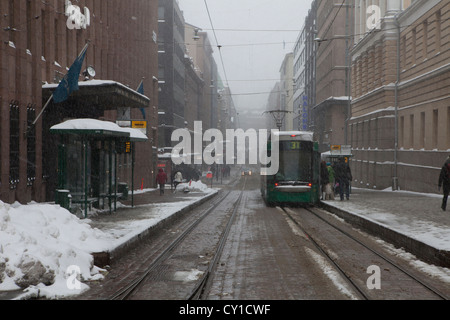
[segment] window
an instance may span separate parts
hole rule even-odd
[[[10,104],[10,161],[9,180],[11,189],[15,189],[19,181],[19,145],[20,141],[19,136],[19,105],[18,101],[11,101]]]
[[[427,45],[429,44],[427,42],[428,38],[428,21],[424,21],[423,24],[423,29],[422,46],[422,53],[424,61],[426,58],[427,60],[428,54],[428,49]]]
[[[399,129],[400,137],[400,147],[402,147],[403,148],[405,144],[404,138],[405,134],[404,129],[405,131],[405,120],[404,116],[401,116],[400,119],[400,131]]]
[[[27,185],[32,186],[36,178],[36,131],[35,126],[31,125],[36,117],[36,110],[34,105],[29,104],[27,107],[27,124],[29,129],[27,129]]]
[[[411,60],[413,65],[417,64],[416,63],[416,52],[417,46],[416,48],[417,40],[417,32],[415,27],[412,31],[412,41],[411,54],[412,60]]]
[[[448,107],[447,110],[447,147],[449,147],[450,145],[450,107]]]
[[[421,112],[420,117],[420,147],[424,148],[425,146],[425,112]]]
[[[410,148],[413,148],[414,146],[414,114],[410,115],[410,133],[409,140]]]
[[[14,44],[15,40],[15,36],[16,32],[13,32],[12,29],[14,28],[16,28],[17,27],[15,23],[15,11],[14,2],[15,1],[11,0],[9,2],[9,14],[7,15],[8,19],[8,27],[11,28],[11,30],[12,31],[8,32],[9,36],[9,41],[13,42]]]
[[[27,23],[26,21],[27,29],[26,35],[27,37],[27,49],[32,50],[32,38],[33,34],[32,27],[32,23],[33,19],[32,14],[33,13],[31,7],[31,0],[27,0],[26,5],[26,11]]]
[[[439,9],[436,13],[436,18],[435,16],[436,22],[436,37],[435,41],[436,45],[436,53],[440,52],[441,48],[441,12]]]
[[[433,148],[437,148],[438,146],[438,129],[439,131],[438,124],[438,116],[439,114],[437,109],[436,109],[434,110],[433,111],[433,131],[432,140]]]

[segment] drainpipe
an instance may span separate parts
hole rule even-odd
[[[398,20],[399,13],[397,13],[394,18],[394,22],[397,28],[397,71],[395,87],[395,130],[395,136],[394,159],[394,172],[392,184],[392,190],[397,191],[399,186],[398,185],[398,147],[399,143],[398,128],[398,116],[399,94],[400,72],[400,47],[401,31],[400,24]]]

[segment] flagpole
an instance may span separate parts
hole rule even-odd
[[[29,135],[28,134],[31,129],[36,123],[40,118],[41,116],[48,106],[53,98],[53,92],[52,94],[47,101],[41,111],[36,118],[29,127],[28,127],[26,132],[25,133],[25,137]],[[77,57],[77,59],[86,51],[89,45],[90,41],[91,40],[87,40],[87,42],[85,46],[83,48],[80,53]]]
[[[32,126],[34,126],[38,120],[49,104],[50,102],[53,98],[53,93],[49,98],[39,114],[34,121],[33,120]]]

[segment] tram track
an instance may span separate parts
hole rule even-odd
[[[170,257],[173,253],[198,226],[219,207],[221,206],[234,190],[232,189],[227,191],[224,195],[203,212],[197,219],[182,231],[180,235],[177,237],[159,253],[147,267],[139,273],[140,275],[110,296],[109,300],[127,300],[131,298],[134,293],[138,291],[141,286],[152,273],[157,272]],[[186,299],[191,300],[202,299],[209,285],[209,281],[213,276],[216,265],[219,259],[235,216],[245,188],[246,178],[245,179],[237,201],[233,205],[233,210],[230,218],[229,218],[224,231],[220,237],[214,253],[207,270],[197,282],[196,288],[187,295]]]
[[[231,228],[235,220],[238,210],[238,208],[242,198],[246,183],[246,178],[244,181],[244,185],[239,196],[239,197],[234,206],[232,214],[220,239],[213,259],[209,266],[208,271],[204,275],[201,280],[196,287],[189,296],[188,300],[201,300],[206,299],[208,291],[210,287],[210,282],[213,277],[216,268],[223,251],[226,242]]]
[[[367,286],[361,285],[361,281],[356,278],[342,260],[336,257],[336,252],[332,252],[323,242],[322,239],[313,235],[313,231],[303,225],[307,224],[300,221],[300,216],[306,220],[304,213],[307,213],[314,218],[318,219],[319,222],[329,227],[333,230],[351,241],[353,245],[358,246],[372,255],[372,258],[361,259],[365,262],[370,261],[379,261],[379,258],[390,267],[384,267],[384,270],[396,269],[400,273],[426,290],[439,299],[448,300],[447,296],[431,285],[420,279],[411,272],[407,270],[385,254],[379,252],[340,227],[335,223],[330,222],[326,219],[314,209],[307,208],[297,209],[295,211],[290,208],[283,207],[281,208],[286,215],[308,238],[322,255],[332,264],[351,287],[357,292],[361,299],[368,300],[377,299],[376,295],[373,294],[373,290],[369,290]],[[360,269],[368,267],[364,265]],[[297,211],[301,209],[301,214]],[[321,236],[325,235],[321,233]]]

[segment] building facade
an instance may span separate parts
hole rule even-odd
[[[294,49],[294,77],[295,81],[294,98],[294,111],[298,114],[294,120],[294,128],[303,131],[311,131],[314,126],[312,115],[312,110],[316,103],[316,56],[317,44],[315,40],[317,36],[317,1],[315,0],[312,3],[303,27],[297,39]]]
[[[50,119],[61,121],[75,115],[79,117],[96,117],[104,120],[117,121],[119,106],[111,100],[107,109],[97,108],[95,97],[71,99],[58,105],[51,103],[29,132],[30,124],[38,117],[48,97],[44,95],[43,84],[60,83],[88,39],[90,44],[87,51],[82,70],[91,64],[96,70],[95,79],[113,80],[131,88],[137,88],[144,77],[145,94],[150,100],[150,104],[130,109],[130,118],[143,120],[146,114],[148,142],[138,145],[136,150],[137,172],[136,176],[145,181],[145,185],[152,186],[153,163],[156,137],[158,91],[152,79],[157,75],[157,1],[135,0],[126,2],[115,0],[82,0],[75,3],[83,20],[73,20],[73,12],[65,10],[72,5],[70,1],[46,1],[10,0],[0,2],[2,37],[0,51],[0,200],[7,202],[54,201],[51,182],[56,174],[57,167],[45,168],[43,164],[58,156],[55,152],[47,154],[45,150],[57,149],[47,132]]]
[[[211,128],[218,128],[219,112],[219,92],[218,92],[221,82],[218,73],[217,65],[214,58],[212,46],[207,33],[196,27],[186,23],[186,53],[192,60],[194,67],[202,80],[204,84],[200,102],[201,106],[201,109],[196,120],[198,121],[202,121],[202,127],[204,131]]]
[[[350,1],[344,1],[336,0],[330,1],[320,0],[316,2],[317,8],[317,35],[316,39],[317,45],[316,55],[315,92],[315,106],[313,107],[314,131],[316,138],[319,142],[321,152],[329,151],[332,145],[341,145],[346,144],[346,124],[349,117],[350,104],[349,97],[350,80],[349,67],[349,50],[350,44],[349,37],[351,33],[349,21],[352,21],[353,10]]]
[[[353,97],[350,127],[354,158],[352,164],[356,184],[364,187],[382,189],[390,187],[421,192],[435,192],[440,169],[448,154],[450,147],[450,112],[448,92],[450,72],[448,65],[450,50],[450,37],[448,19],[450,12],[450,4],[445,1],[380,1],[381,17],[375,33],[363,24],[366,10],[365,3],[357,1],[355,27],[362,35],[355,39],[355,45],[352,52],[352,93]]]
[[[159,98],[159,148],[168,148],[169,151],[172,146],[171,137],[173,131],[178,128],[185,128],[185,122],[184,116],[185,100],[184,92],[185,80],[185,23],[183,14],[177,0],[159,0],[158,15],[158,24],[159,28],[158,35],[159,39],[158,60]]]
[[[298,36],[293,52],[293,56],[294,58],[293,63],[294,85],[294,95],[293,99],[294,103],[293,108],[297,115],[294,120],[294,128],[300,130],[307,131],[309,126],[308,125],[308,108],[306,90],[306,27],[304,26],[301,32]]]
[[[285,111],[285,115],[282,130],[288,131],[292,131],[294,128],[294,85],[294,57],[293,53],[286,54],[282,64],[280,68],[280,102],[281,110]]]

